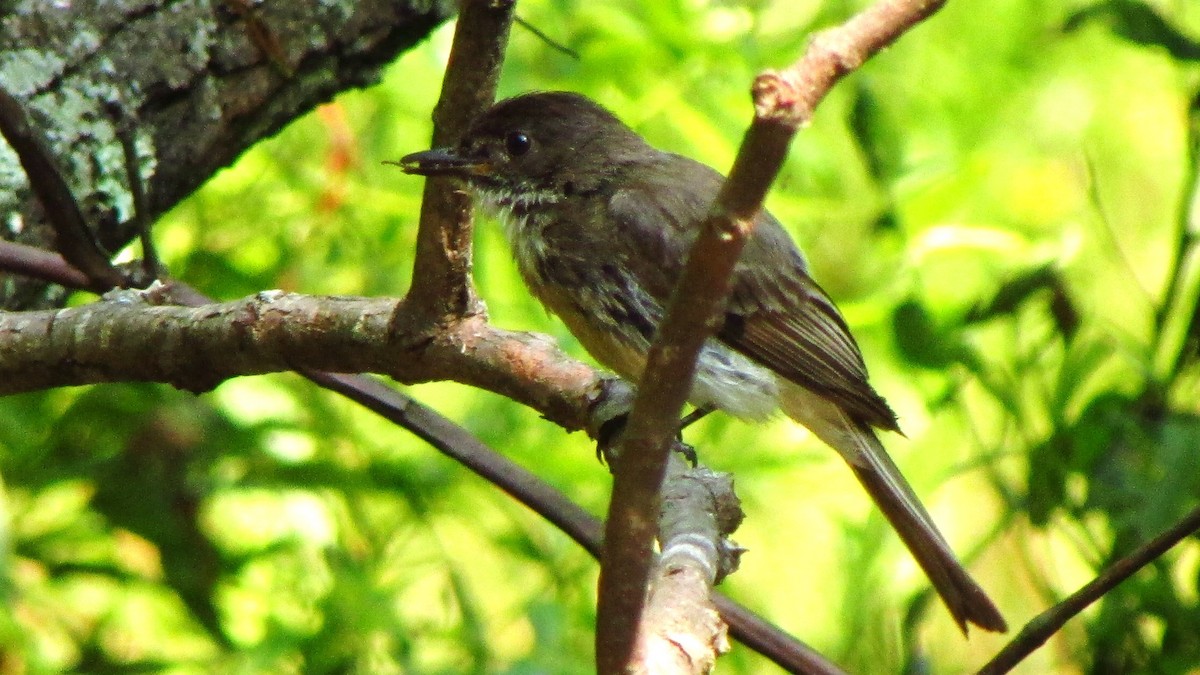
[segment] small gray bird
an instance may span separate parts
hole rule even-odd
[[[594,358],[632,383],[639,380],[651,342],[688,251],[724,178],[717,171],[693,160],[656,149],[600,105],[575,93],[546,92],[522,95],[497,103],[474,122],[457,148],[411,153],[399,162],[406,173],[458,176],[470,185],[487,210],[499,214],[522,277],[534,295],[567,326]],[[968,622],[991,631],[1006,631],[1006,624],[996,607],[958,562],[932,520],[872,430],[899,431],[895,414],[869,383],[861,353],[834,303],[809,275],[804,257],[777,221],[764,210],[736,268],[723,324],[702,350],[689,400],[696,406],[714,406],[745,420],[763,420],[780,410],[839,452],[906,544],[965,633]]]

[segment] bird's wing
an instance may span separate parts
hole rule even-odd
[[[894,413],[881,396],[870,387],[861,354],[842,316],[824,291],[809,277],[803,256],[778,222],[770,214],[763,212],[736,268],[725,321],[716,337],[731,347],[799,385],[833,401],[860,422],[888,430],[898,430]],[[664,305],[681,271],[686,254],[723,178],[719,173],[704,165],[682,157],[664,154],[662,170],[642,172],[638,180],[623,180],[607,202],[629,260],[640,261],[629,267],[640,284]]]
[[[809,277],[793,244],[768,214],[764,214],[739,263],[724,323],[717,335],[723,341],[789,380],[836,403],[856,421],[887,430],[898,431],[896,417],[886,402],[868,383],[867,371],[858,347],[838,309],[821,288]],[[792,255],[779,255],[781,250]]]

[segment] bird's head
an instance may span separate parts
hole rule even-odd
[[[398,162],[405,172],[429,176],[446,175],[463,178],[490,199],[502,205],[551,201],[594,190],[622,167],[655,152],[644,140],[606,109],[582,95],[566,92],[535,92],[500,101],[473,122],[457,147],[432,150],[407,155]]]

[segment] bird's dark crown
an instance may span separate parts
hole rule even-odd
[[[514,97],[497,103],[471,125],[455,154],[464,159],[478,160],[480,169],[467,175],[468,179],[487,187],[504,190],[573,193],[595,189],[622,166],[655,153],[642,138],[605,108],[584,96],[568,92],[535,92]]]

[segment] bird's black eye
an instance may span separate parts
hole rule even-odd
[[[510,132],[506,137],[505,142],[506,150],[510,156],[517,157],[523,155],[528,152],[531,146],[531,141],[525,133],[519,131]]]

